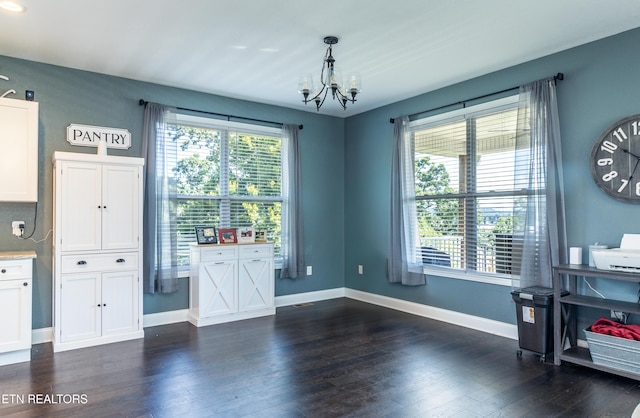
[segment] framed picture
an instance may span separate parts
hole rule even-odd
[[[195,226],[195,232],[198,244],[215,244],[218,242],[216,232],[216,228],[213,226]]]
[[[226,244],[237,243],[237,239],[236,230],[235,228],[219,228],[218,231],[219,242],[222,244]]]
[[[238,243],[254,243],[255,241],[255,233],[253,228],[251,227],[240,227],[242,228],[238,228]]]
[[[267,242],[266,231],[264,230],[259,230],[255,231],[255,242]]]

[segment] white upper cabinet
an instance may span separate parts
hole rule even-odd
[[[57,230],[58,243],[62,251],[82,251],[135,249],[139,248],[140,220],[140,194],[142,187],[141,166],[112,164],[100,164],[77,161],[63,161],[56,165],[56,174],[59,178],[61,186],[59,197],[59,226],[62,228]]]
[[[9,202],[36,202],[38,197],[38,102],[4,98],[0,98],[0,201]]]

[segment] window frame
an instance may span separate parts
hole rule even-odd
[[[415,133],[420,130],[435,126],[468,120],[470,116],[479,117],[485,114],[517,109],[520,97],[518,93],[508,96],[484,102],[476,105],[409,120],[408,130],[411,136],[411,146],[414,147]],[[422,264],[422,273],[429,275],[506,286],[512,286],[513,281],[519,281],[519,276],[515,274],[479,271],[475,269],[459,269],[445,266]],[[434,200],[438,198],[471,198],[475,199],[505,196],[526,196],[527,190],[515,190],[506,191],[492,191],[484,192],[470,191],[459,193],[423,196],[414,196],[415,201],[426,200]],[[467,218],[464,225],[465,237],[472,230],[478,231],[476,227],[471,228]],[[473,136],[474,144],[468,144],[469,148],[474,150],[477,137]],[[415,151],[411,152],[415,162]],[[478,174],[474,171],[473,176]]]
[[[179,201],[194,200],[204,200],[219,203],[227,200],[229,208],[234,201],[269,202],[279,202],[281,206],[281,211],[285,211],[285,205],[288,198],[288,193],[285,189],[289,183],[284,177],[288,169],[288,161],[286,139],[281,127],[277,128],[269,126],[237,122],[224,120],[213,117],[205,117],[184,113],[175,113],[174,119],[170,124],[183,125],[200,128],[224,131],[228,133],[233,131],[243,134],[254,134],[258,136],[280,137],[281,143],[280,157],[281,161],[280,167],[281,177],[281,191],[279,196],[261,196],[231,195],[228,191],[229,181],[229,174],[227,170],[230,154],[228,136],[226,141],[221,141],[221,171],[219,180],[221,186],[220,195],[175,194],[175,199]],[[185,264],[178,264],[178,277],[189,277],[189,263]],[[274,269],[281,268],[283,261],[283,254],[276,254],[274,258]],[[281,242],[283,242],[286,231],[284,216],[281,216]],[[228,227],[228,225],[222,225],[222,218],[221,223],[215,227]],[[226,178],[226,185],[222,185]],[[222,161],[226,157],[226,163]]]

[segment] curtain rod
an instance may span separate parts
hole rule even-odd
[[[256,122],[265,123],[282,126],[284,125],[284,123],[271,121],[232,115],[200,110],[186,108],[180,107],[176,107],[176,109],[189,112],[200,113],[210,115],[218,116],[227,118],[227,122],[232,118],[237,119]],[[145,105],[149,102],[143,99],[139,99],[139,105],[141,106]],[[303,125],[301,124],[297,126],[301,130],[303,129]]]
[[[519,89],[520,86],[510,88],[487,94],[456,102],[434,108],[416,113],[409,115],[410,117],[433,111],[443,109],[452,106],[457,105],[461,105],[466,106],[466,102],[468,102],[496,95]],[[553,77],[554,81],[564,79],[564,73],[558,73]],[[390,117],[390,123],[394,124],[395,119]]]

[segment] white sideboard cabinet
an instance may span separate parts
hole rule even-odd
[[[192,245],[190,249],[190,301],[188,318],[189,322],[197,326],[203,326],[275,314],[274,290],[274,267],[273,244],[268,243],[246,244]]]
[[[5,98],[0,98],[0,201],[9,202],[36,202],[38,195],[38,112],[39,106],[37,102]]]
[[[54,166],[54,352],[143,337],[142,304],[142,263],[143,159],[139,158],[76,153],[54,152]]]
[[[32,270],[33,261],[36,257],[35,251],[20,251],[8,252],[0,252],[0,366],[20,362],[29,361],[31,357],[32,333]]]

